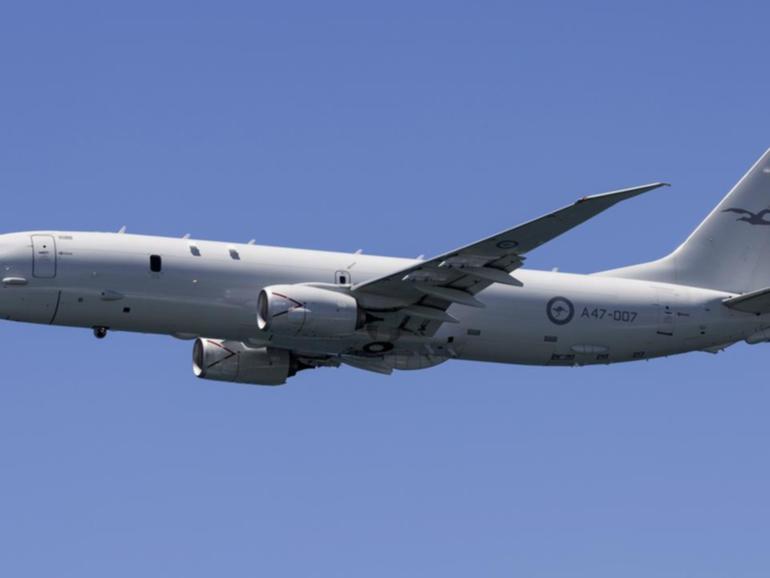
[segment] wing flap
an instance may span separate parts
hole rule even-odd
[[[380,358],[366,358],[354,355],[344,354],[340,356],[341,362],[356,368],[376,373],[387,375],[391,374],[393,372],[393,368],[386,363]]]
[[[415,288],[422,293],[452,302],[472,307],[483,308],[484,304],[479,301],[471,294],[466,291],[449,287],[425,284],[416,284]]]
[[[417,305],[412,305],[401,310],[402,313],[410,316],[419,317],[429,320],[451,323],[458,323],[459,321],[442,309]]]

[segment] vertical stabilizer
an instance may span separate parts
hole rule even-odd
[[[770,149],[762,156],[679,248],[669,255],[657,261],[599,273],[603,275],[665,282],[742,293],[770,287]]]

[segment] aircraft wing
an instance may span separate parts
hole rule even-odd
[[[453,303],[477,307],[484,306],[473,296],[494,282],[517,286],[522,286],[510,273],[522,265],[526,253],[551,240],[604,211],[619,202],[666,185],[666,183],[653,183],[636,187],[580,198],[575,203],[531,221],[382,277],[355,285],[351,290],[363,306],[376,316],[380,311],[383,322],[420,335],[432,334],[441,323],[455,321],[446,311]]]

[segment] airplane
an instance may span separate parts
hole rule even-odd
[[[164,334],[193,341],[193,372],[198,378],[259,385],[281,385],[298,372],[311,368],[349,366],[378,373],[429,368],[453,359],[550,366],[579,366],[643,360],[694,351],[717,352],[741,340],[753,344],[770,341],[770,231],[764,218],[770,211],[770,153],[769,149],[676,251],[656,261],[586,275],[523,269],[526,254],[618,203],[665,185],[659,182],[582,198],[557,211],[429,259],[410,259],[243,244],[127,234],[123,228],[118,233],[35,231],[0,235],[0,317],[14,321],[89,328],[101,339],[111,330]]]

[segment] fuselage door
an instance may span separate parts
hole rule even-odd
[[[347,285],[352,284],[352,281],[350,272],[346,270],[339,270],[335,272],[335,283],[339,285]]]
[[[659,335],[674,336],[676,328],[676,312],[672,309],[678,295],[676,291],[667,289],[658,289],[658,328],[657,332]]]
[[[33,257],[33,276],[39,278],[52,278],[56,276],[57,264],[55,240],[53,236],[49,235],[32,235]]]

